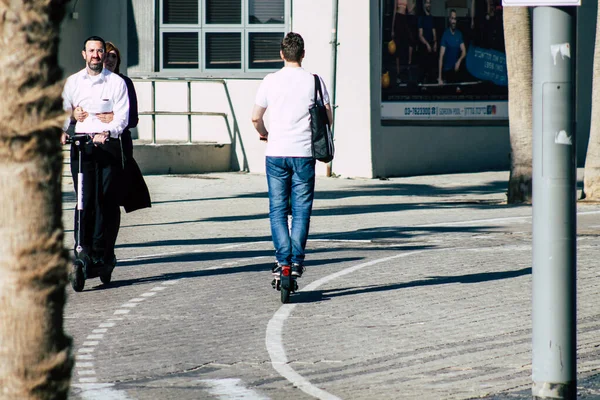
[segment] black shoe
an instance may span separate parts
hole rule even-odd
[[[305,271],[305,267],[304,266],[297,263],[292,263],[291,270],[292,268],[292,276],[294,276],[298,278],[302,277],[303,272]]]

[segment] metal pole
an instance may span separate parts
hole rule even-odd
[[[191,112],[192,106],[191,85],[191,81],[187,80],[187,100],[188,122],[188,143],[192,143],[192,117]]]
[[[534,399],[576,399],[576,180],[573,84],[574,61],[573,8],[537,7],[533,11],[533,256],[532,341],[532,394]]]
[[[155,80],[151,80],[151,93],[152,117],[152,134],[151,141],[152,139],[152,144],[156,144],[156,113],[155,115],[156,109],[156,84]]]
[[[331,79],[330,83],[331,103],[330,101],[333,119],[332,123],[335,121],[336,95],[336,86],[337,64],[337,57],[338,37],[337,33],[338,25],[338,4],[339,0],[332,0],[332,26],[331,30],[332,34],[330,44],[332,45],[331,62]],[[328,162],[326,169],[326,176],[330,177],[332,173],[332,162]],[[334,128],[332,124],[332,135]]]

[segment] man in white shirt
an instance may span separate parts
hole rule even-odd
[[[95,265],[104,265],[113,269],[115,264],[114,248],[118,231],[120,213],[117,199],[118,179],[122,169],[122,155],[119,137],[128,124],[129,103],[126,85],[121,77],[102,67],[106,49],[104,40],[96,35],[85,40],[82,55],[86,63],[86,67],[68,78],[63,91],[64,109],[70,112],[76,124],[74,130],[78,134],[87,134],[90,139],[82,148],[82,171],[84,175],[83,194],[84,209],[82,213],[81,230],[81,243],[75,243],[75,249],[80,244],[84,250],[80,257],[90,256]],[[71,171],[77,189],[78,157],[77,148],[73,145],[71,149]],[[66,132],[72,120],[68,120],[62,129]],[[75,230],[78,223],[78,214],[76,209],[75,214]],[[64,132],[63,143],[66,137]]]
[[[262,140],[267,140],[266,157],[266,171],[269,195],[271,232],[276,254],[277,263],[273,269],[273,274],[278,276],[282,266],[291,266],[293,276],[300,277],[304,271],[305,247],[308,235],[314,195],[315,173],[315,161],[312,156],[312,146],[309,109],[315,102],[315,80],[313,75],[300,66],[305,55],[303,38],[298,34],[290,31],[282,41],[280,54],[285,66],[280,70],[265,77],[258,90],[252,116],[252,121]],[[324,104],[331,124],[332,118],[328,92],[321,80]],[[266,128],[263,117],[269,108],[269,130]],[[291,233],[287,223],[289,214],[292,214]]]

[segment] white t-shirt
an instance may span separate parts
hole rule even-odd
[[[315,80],[312,74],[300,67],[285,67],[280,70],[265,77],[258,90],[255,103],[259,106],[268,109],[268,141],[266,151],[266,156],[285,157],[312,157],[311,142],[311,134],[309,108],[315,104]],[[330,99],[326,88],[321,78],[321,89],[323,96],[324,104],[329,104]]]

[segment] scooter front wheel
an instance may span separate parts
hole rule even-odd
[[[72,270],[69,277],[71,284],[73,288],[76,292],[81,292],[83,289],[85,284],[84,265],[81,260],[75,260],[72,266]]]

